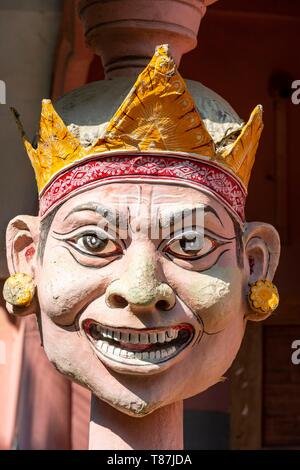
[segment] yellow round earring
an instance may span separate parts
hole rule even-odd
[[[254,312],[261,314],[269,314],[273,312],[278,306],[279,302],[279,294],[277,288],[271,281],[262,279],[250,285],[248,296],[248,301],[251,308]]]
[[[8,278],[5,283],[3,289],[3,296],[6,302],[16,307],[25,308],[23,307],[28,307],[31,303],[35,294],[35,285],[31,276],[27,274],[23,273],[16,273]]]

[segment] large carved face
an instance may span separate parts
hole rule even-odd
[[[37,217],[18,217],[12,221],[8,230],[8,256],[11,272],[27,272],[33,276],[37,287],[36,304],[24,310],[24,315],[34,310],[38,316],[43,344],[49,360],[64,374],[89,388],[96,396],[122,411],[135,416],[142,416],[162,406],[199,393],[219,381],[231,364],[240,346],[244,334],[247,318],[259,319],[256,314],[248,312],[247,301],[248,284],[260,278],[272,278],[278,259],[279,243],[276,231],[270,226],[262,224],[249,224],[243,228],[220,202],[205,192],[183,185],[124,182],[102,185],[73,196],[53,211],[42,222]],[[193,214],[188,223],[181,221],[181,212]],[[193,216],[199,208],[202,215],[197,221]],[[159,230],[151,230],[155,225]]]

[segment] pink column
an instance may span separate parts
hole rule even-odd
[[[111,406],[93,397],[91,409],[90,437],[89,446],[89,450],[103,450],[107,449],[118,450],[141,450],[145,449],[166,450],[179,450],[183,448],[183,405],[182,401],[169,405],[158,410],[143,418],[138,418],[132,417],[118,411]]]
[[[46,356],[42,346],[39,332],[36,326],[36,320],[34,316],[30,316],[25,319],[20,320],[25,324],[25,337],[21,383],[19,423],[18,441],[20,449],[45,450],[43,449],[60,450],[66,450],[71,448],[71,382],[66,378],[57,372]]]
[[[11,449],[14,443],[16,432],[16,420],[18,404],[19,387],[22,359],[24,328],[24,323],[11,319],[5,309],[4,305],[0,305],[0,415],[1,419],[0,432],[0,450],[7,450]]]
[[[79,13],[83,23],[87,43],[95,53],[101,57],[106,78],[112,78],[118,76],[136,76],[147,64],[152,56],[156,46],[160,44],[169,44],[173,56],[178,66],[183,54],[189,52],[197,46],[197,36],[200,23],[206,11],[206,3],[198,0],[162,0],[153,2],[148,0],[109,0],[103,1],[79,0]]]

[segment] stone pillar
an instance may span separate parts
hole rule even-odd
[[[111,78],[119,76],[135,76],[146,66],[153,54],[156,45],[168,43],[175,61],[179,65],[182,55],[194,49],[197,44],[197,36],[201,20],[205,14],[207,6],[216,0],[167,0],[152,1],[146,0],[79,0],[79,13],[83,23],[87,42],[94,52],[101,57],[106,77]]]

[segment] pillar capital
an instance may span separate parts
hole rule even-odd
[[[80,0],[78,5],[79,13],[84,27],[86,40],[88,44],[95,53],[101,57],[107,79],[119,76],[136,76],[147,64],[152,56],[156,45],[165,43],[169,43],[174,60],[179,65],[182,55],[195,48],[197,44],[197,36],[201,20],[205,14],[207,6],[216,0],[108,0]]]

